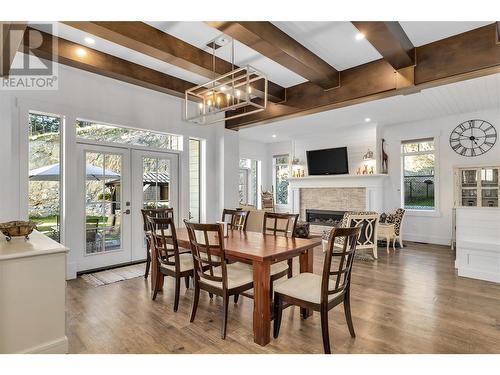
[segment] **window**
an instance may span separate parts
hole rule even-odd
[[[435,194],[436,189],[435,184],[435,152],[434,139],[423,139],[402,142],[403,183],[403,204],[406,209],[423,210],[432,210],[436,209]]]
[[[136,129],[103,124],[82,120],[77,120],[76,125],[76,130],[77,138],[89,140],[113,143],[117,143],[135,146],[142,146],[160,149],[177,150],[182,150],[182,136]]]
[[[29,169],[28,204],[28,215],[30,219],[38,223],[37,229],[57,241],[60,241],[60,232],[61,226],[60,219],[61,203],[61,176],[60,171],[61,155],[61,118],[56,116],[42,114],[29,112],[29,153],[28,157]]]
[[[189,189],[190,193],[189,208],[189,219],[199,223],[201,219],[201,141],[196,139],[189,139]]]
[[[290,175],[290,170],[289,155],[276,155],[273,157],[274,175],[275,199],[276,204],[280,205],[284,205],[288,204],[288,190],[289,184],[288,179]]]
[[[257,207],[258,201],[258,161],[249,159],[240,159],[239,180],[239,198],[241,204],[246,204],[251,205]]]

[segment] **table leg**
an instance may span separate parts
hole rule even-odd
[[[270,342],[271,314],[270,278],[270,262],[268,261],[259,262],[255,261],[253,264],[254,300],[253,320],[254,342],[262,346],[266,345]]]
[[[313,254],[313,249],[311,248],[300,254],[300,273],[308,272],[311,273],[313,272],[313,259],[314,261]],[[301,309],[301,315],[304,319],[312,315],[312,311],[308,309],[302,308]]]
[[[390,237],[389,235],[386,235],[386,239],[387,253],[389,253]]]

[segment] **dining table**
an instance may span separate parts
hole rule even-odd
[[[267,345],[270,341],[271,317],[271,303],[272,299],[271,292],[270,270],[271,264],[299,256],[300,272],[313,272],[313,249],[321,244],[321,238],[294,238],[269,235],[261,233],[235,230],[228,230],[228,235],[224,239],[224,246],[225,256],[228,260],[244,262],[253,266],[253,295],[254,299],[253,316],[253,326],[254,342],[262,346]],[[190,248],[188,233],[185,227],[176,229],[177,242],[180,248]],[[302,314],[306,317],[310,315],[310,311],[303,309]]]

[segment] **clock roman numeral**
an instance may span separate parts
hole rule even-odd
[[[471,150],[471,156],[476,156],[476,152],[474,148],[469,149]]]

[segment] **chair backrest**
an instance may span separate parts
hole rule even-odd
[[[298,218],[299,214],[278,213],[268,212],[264,213],[262,233],[265,234],[270,234],[275,236],[294,237],[295,235],[295,231]]]
[[[263,210],[270,210],[274,211],[274,190],[272,187],[271,191],[264,191],[261,187],[261,206]]]
[[[403,220],[404,215],[406,210],[402,208],[398,208],[392,213],[388,216],[388,222],[394,223],[395,231],[395,236],[399,236],[401,231]]]
[[[148,221],[148,217],[159,218],[174,218],[173,208],[159,208],[157,209],[141,209],[141,211],[143,219],[143,223],[144,231],[148,231],[149,229]]]
[[[224,209],[222,215],[222,221],[228,223],[228,227],[233,230],[246,231],[246,225],[249,211],[241,210],[228,209]],[[228,217],[228,219],[225,218]]]
[[[176,272],[179,272],[180,263],[179,262],[179,252],[174,221],[172,217],[157,218],[149,216],[147,217],[148,225],[148,229],[151,235],[152,248],[153,254],[161,264],[167,265],[175,267]]]
[[[377,212],[371,211],[347,211],[344,215],[341,221],[340,227],[344,228],[355,227],[359,226],[361,229],[360,235],[357,244],[359,245],[368,246],[376,244],[377,240],[377,228],[379,220],[379,216]],[[343,238],[340,237],[334,242],[338,245],[343,245]]]
[[[322,276],[321,299],[321,303],[327,303],[329,296],[333,294],[344,293],[350,288],[350,280],[353,262],[357,244],[361,229],[361,226],[349,228],[334,228],[326,251]],[[342,248],[334,247],[335,239],[342,239]]]
[[[208,281],[213,281],[221,284],[222,289],[227,289],[227,275],[226,262],[224,248],[224,230],[223,224],[206,224],[192,223],[184,220],[188,233],[195,271],[195,276],[199,282]],[[213,270],[217,267],[221,267],[221,272],[216,275]]]

